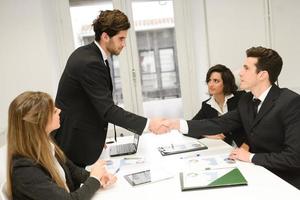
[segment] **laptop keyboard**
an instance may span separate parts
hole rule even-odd
[[[121,145],[117,145],[110,148],[110,154],[118,154],[130,152],[134,152],[135,151],[135,147],[134,144],[119,144]]]

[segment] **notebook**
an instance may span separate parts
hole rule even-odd
[[[111,157],[118,156],[126,155],[135,154],[137,151],[139,140],[139,135],[137,134],[135,134],[133,140],[133,141],[134,142],[130,143],[115,145],[110,147],[110,152],[109,152]]]
[[[243,185],[248,185],[247,181],[238,168],[234,167],[230,167],[226,168],[220,168],[204,170],[181,172],[180,175],[181,190],[183,191],[199,189],[204,189],[222,187],[236,186]]]

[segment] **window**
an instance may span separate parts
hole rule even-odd
[[[173,1],[132,1],[132,8],[135,32],[136,30],[137,47],[139,54],[140,73],[142,90],[144,114],[148,117],[159,116],[182,117],[182,107],[180,85],[178,67],[176,48],[173,11]]]

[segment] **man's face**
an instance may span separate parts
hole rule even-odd
[[[257,73],[257,68],[255,64],[258,62],[258,59],[253,57],[247,57],[241,70],[240,71],[239,76],[240,74],[240,89],[245,90],[252,90],[258,85],[259,81],[259,73]]]
[[[117,34],[110,38],[107,44],[106,48],[111,55],[119,55],[122,50],[125,46],[125,41],[127,37],[127,30],[123,30],[125,31],[121,31]]]

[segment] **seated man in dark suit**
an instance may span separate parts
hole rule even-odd
[[[246,51],[247,57],[243,66],[240,72],[240,88],[251,91],[241,96],[237,109],[226,114],[216,119],[198,120],[185,121],[183,120],[172,120],[172,128],[178,129],[183,133],[187,133],[191,136],[199,138],[199,134],[208,135],[224,132],[227,132],[240,127],[244,127],[246,134],[248,143],[250,148],[249,151],[241,148],[237,148],[231,152],[230,158],[252,163],[263,166],[291,184],[300,189],[300,95],[286,88],[279,88],[275,84],[282,68],[282,59],[278,53],[274,50],[262,47],[253,47]]]

